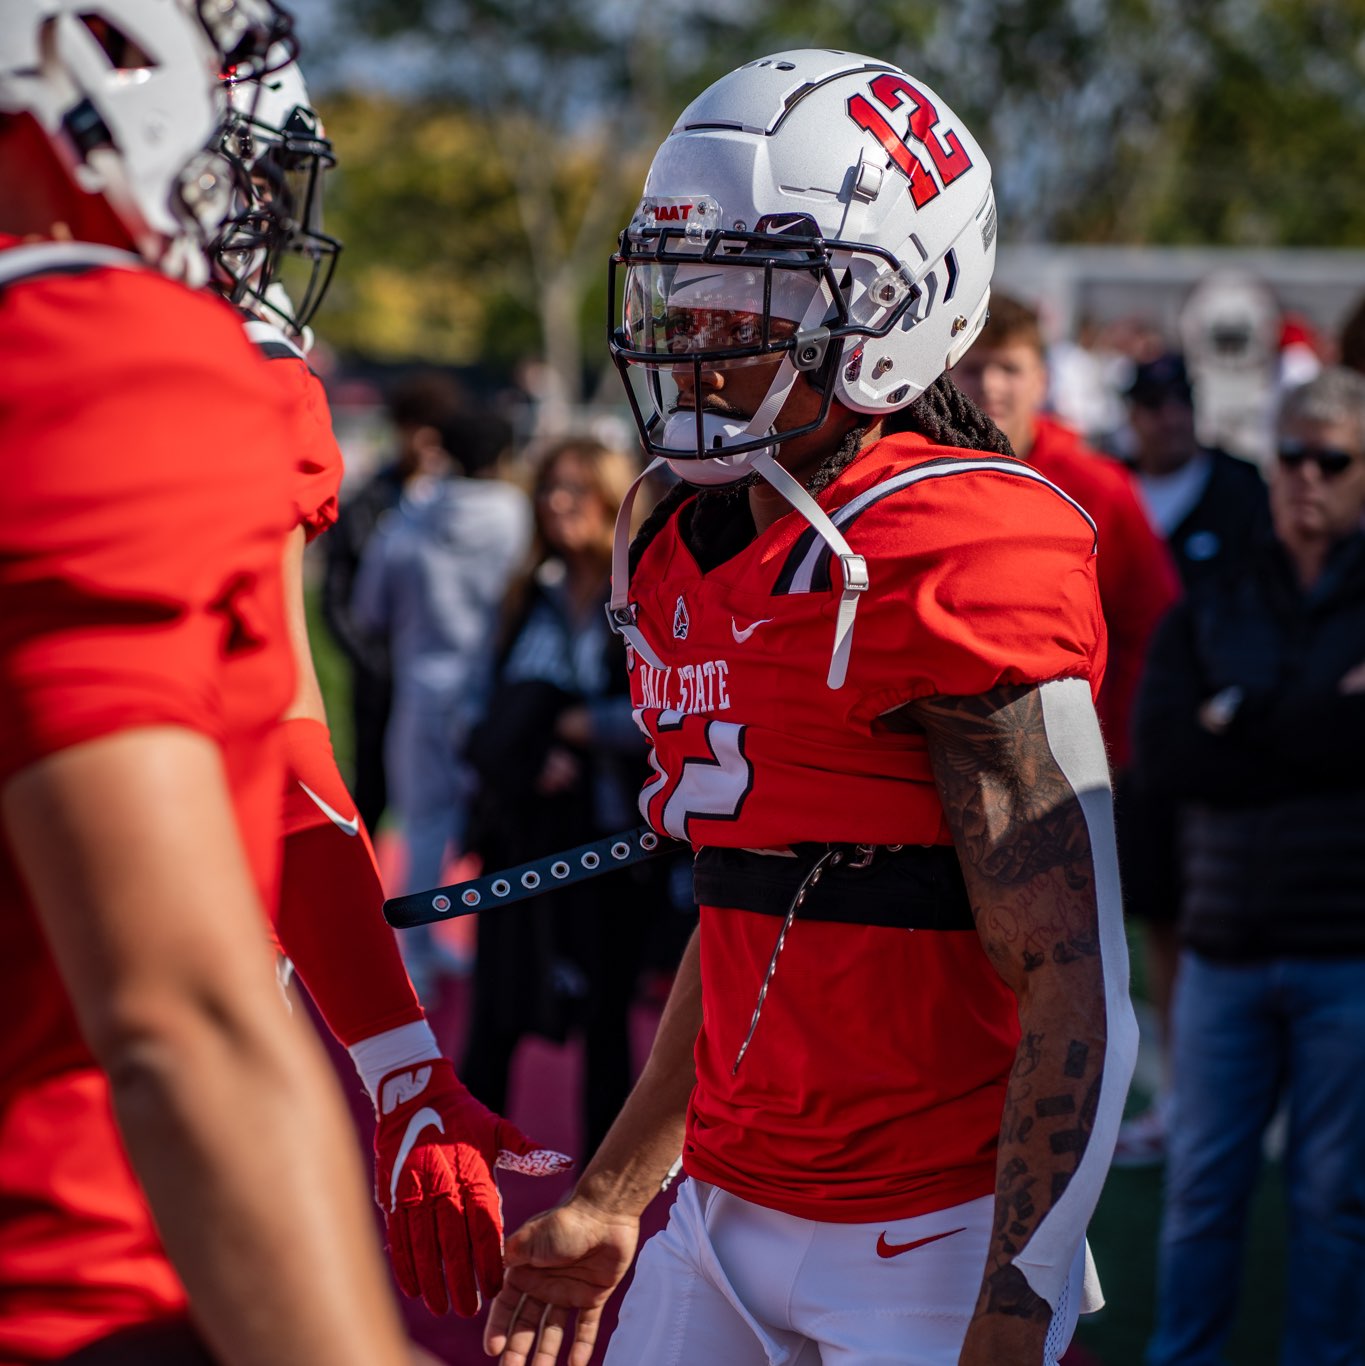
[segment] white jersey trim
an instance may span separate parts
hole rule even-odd
[[[1035,469],[1015,459],[945,458],[922,464],[881,481],[861,493],[830,515],[835,526],[844,527],[875,503],[888,496],[925,480],[986,471],[1029,480],[1049,488],[1082,515],[1093,536],[1097,533],[1094,521],[1082,506]],[[785,570],[783,578],[787,579],[786,593],[804,593],[814,591],[814,574],[827,549],[821,541],[814,540],[788,578]]]
[[[1080,678],[1046,683],[1039,687],[1045,731],[1054,759],[1080,804],[1091,842],[1101,963],[1105,993],[1106,1042],[1097,1109],[1085,1152],[1065,1191],[1013,1260],[1037,1295],[1055,1307],[1098,1200],[1110,1163],[1138,1048],[1138,1029],[1129,993],[1129,965],[1123,922],[1108,762],[1088,683]],[[1092,1302],[1098,1286],[1086,1290]]]
[[[100,244],[76,242],[53,242],[26,245],[0,252],[0,288],[33,277],[46,274],[72,273],[103,267],[143,270],[151,269],[143,259],[130,252]]]

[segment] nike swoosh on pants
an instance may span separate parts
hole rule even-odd
[[[882,1258],[891,1258],[961,1232],[963,1227],[927,1236],[904,1244],[892,1244],[887,1241],[885,1231],[880,1235],[877,1245],[877,1255]]]

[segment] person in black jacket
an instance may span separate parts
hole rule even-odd
[[[1284,1169],[1290,1216],[1288,1288],[1281,1362],[1321,1365],[1365,1360],[1365,1004],[1365,399],[1365,377],[1333,368],[1285,398],[1271,488],[1272,531],[1238,572],[1197,585],[1158,629],[1137,708],[1137,758],[1152,789],[1183,807],[1181,957],[1174,1004],[1174,1098],[1160,1254],[1158,1323],[1147,1353],[1149,1366],[1218,1362],[1235,1308],[1245,1214],[1259,1166],[1262,1134],[1282,1100],[1290,1118]]]
[[[1256,466],[1220,450],[1202,447],[1197,440],[1193,391],[1182,356],[1169,353],[1137,367],[1126,395],[1135,445],[1133,465],[1138,488],[1155,531],[1167,540],[1185,592],[1208,580],[1234,571],[1270,529],[1266,486]],[[1163,1067],[1161,1090],[1151,1107],[1122,1124],[1113,1165],[1130,1167],[1163,1160],[1168,1125],[1171,1049],[1170,1005],[1177,969],[1179,947],[1176,922],[1181,896],[1178,868],[1176,814],[1168,801],[1144,788],[1141,774],[1132,765],[1117,778],[1118,840],[1126,912],[1142,924],[1146,983],[1158,1025]]]

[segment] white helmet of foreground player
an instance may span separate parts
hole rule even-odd
[[[238,172],[238,206],[214,246],[214,258],[222,274],[221,285],[233,302],[301,337],[329,287],[342,243],[323,231],[323,177],[335,163],[332,145],[313,106],[297,62],[289,60],[257,79],[228,78],[229,113],[222,146]],[[281,266],[290,279],[281,279]]]
[[[33,117],[79,190],[104,198],[140,253],[168,273],[201,284],[206,275],[204,251],[230,207],[230,172],[219,154],[206,149],[223,118],[219,74],[229,64],[258,73],[266,69],[265,53],[290,32],[289,17],[270,0],[5,0],[0,32],[0,113]]]
[[[821,427],[834,400],[858,414],[884,415],[913,401],[966,351],[985,321],[995,250],[996,216],[987,159],[962,123],[933,91],[893,66],[867,57],[824,49],[779,53],[748,64],[713,84],[685,110],[652,162],[642,201],[613,258],[610,344],[647,449],[692,483],[727,483],[754,467],[753,457]],[[797,427],[782,408],[800,374],[824,397],[819,416]],[[702,382],[705,374],[726,376],[747,401],[739,408]],[[772,373],[771,382],[756,390],[751,375]]]

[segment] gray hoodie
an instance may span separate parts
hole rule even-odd
[[[442,708],[457,700],[468,704],[471,717],[481,712],[488,684],[497,618],[510,576],[526,557],[532,532],[532,515],[527,497],[512,485],[498,480],[448,477],[412,485],[395,509],[384,517],[364,553],[354,588],[353,611],[359,627],[389,641],[396,701]]]

